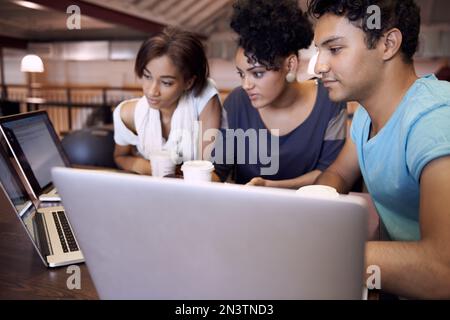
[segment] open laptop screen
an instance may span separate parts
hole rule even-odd
[[[68,161],[64,154],[58,138],[50,121],[46,113],[41,111],[0,119],[0,123],[7,138],[31,186],[36,194],[40,195],[43,191],[51,185],[51,168],[61,166],[68,166]]]
[[[17,175],[10,162],[9,156],[4,148],[4,142],[2,137],[0,136],[1,143],[0,148],[0,181],[7,195],[15,207],[17,212],[20,213],[24,209],[26,205],[29,200],[29,198],[23,185],[20,181]]]
[[[0,189],[3,188],[4,193],[9,199],[14,207],[17,214],[25,227],[28,234],[34,245],[39,250],[42,258],[42,253],[38,239],[39,239],[36,218],[36,209],[12,165],[9,158],[10,158],[6,151],[3,139],[0,134]]]

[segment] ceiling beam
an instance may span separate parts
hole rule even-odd
[[[207,7],[207,10],[205,10],[196,16],[194,24],[196,29],[197,28],[202,25],[203,25],[204,21],[211,20],[211,17],[216,17],[222,13],[222,10],[227,9],[227,7],[231,7],[231,1],[229,0],[217,0]]]
[[[4,36],[17,39],[28,39],[29,34],[28,34],[27,30],[23,27],[23,25],[18,24],[13,21],[4,19],[0,19],[0,36]],[[4,31],[7,30],[7,32]]]
[[[197,2],[184,12],[182,16],[178,21],[179,24],[182,25],[186,22],[190,20],[203,10],[205,10],[208,4],[210,3],[209,0],[197,0]]]
[[[56,1],[50,0],[28,0],[30,1],[47,7],[56,10],[66,13],[68,7],[72,5],[76,5],[80,7],[81,14],[110,23],[123,25],[133,29],[145,32],[149,34],[159,32],[165,27],[165,25],[134,16],[121,12],[83,1],[79,0],[60,0]]]
[[[163,4],[165,8],[167,2],[173,4],[182,0],[164,0],[168,2],[161,1],[163,0],[158,0],[153,3],[157,6],[151,6],[153,2],[148,2],[145,10],[143,9],[140,10],[136,7],[128,4],[131,2],[125,2],[125,4],[123,0],[110,0],[107,2],[102,2],[105,0],[85,0],[82,2],[87,2],[113,10],[120,12],[123,12],[129,15],[137,17],[145,20],[149,20],[155,22],[160,23],[166,26],[177,26],[187,31],[194,32],[197,36],[203,40],[206,40],[207,38],[203,32],[193,29],[185,28],[185,26],[180,26],[177,19],[172,20],[162,14],[157,13],[159,9]],[[153,7],[151,11],[148,6],[148,5]],[[215,0],[209,0],[212,1],[217,1]],[[145,1],[147,0],[140,0]]]
[[[151,11],[153,10],[157,7],[160,1],[161,0],[149,0],[144,2],[137,8],[143,8],[141,9]],[[145,2],[145,6],[144,4]]]
[[[1,36],[0,34],[0,48],[4,47],[7,48],[23,49],[27,49],[28,43],[26,40],[15,38],[10,37],[6,36]]]
[[[212,24],[218,19],[222,17],[226,17],[231,9],[227,7],[222,7],[221,9],[217,11],[212,14],[206,19],[202,19],[202,23],[199,23],[198,19],[187,21],[186,24],[191,25],[191,24],[196,26],[194,27],[200,30],[203,30],[207,28]]]
[[[158,2],[158,5],[153,7],[151,10],[155,15],[165,15],[165,13],[169,10],[173,10],[177,5],[178,0],[166,0]]]
[[[180,3],[176,7],[168,8],[165,13],[166,18],[170,19],[174,19],[180,16],[181,15],[193,5],[198,0],[185,0]]]

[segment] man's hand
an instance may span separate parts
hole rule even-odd
[[[300,176],[292,179],[282,180],[270,180],[259,177],[254,178],[246,184],[252,186],[260,186],[273,188],[277,188],[294,189],[296,190],[304,186],[312,185],[317,178],[321,174],[321,170],[315,170]]]
[[[347,138],[343,148],[334,163],[329,166],[328,169],[319,176],[313,184],[324,185],[333,187],[340,193],[345,194],[349,192],[354,184],[361,175],[358,159],[356,147],[351,139]]]

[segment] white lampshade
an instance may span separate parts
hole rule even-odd
[[[21,64],[21,71],[24,72],[40,72],[38,73],[44,72],[44,66],[42,61],[40,57],[36,55],[27,55],[22,59]]]

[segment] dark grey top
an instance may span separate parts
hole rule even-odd
[[[251,104],[249,97],[241,87],[237,88],[229,95],[224,104],[228,119],[228,129],[222,129],[223,145],[217,144],[214,159],[216,172],[222,181],[226,180],[233,169],[236,183],[245,184],[255,177],[261,177],[271,180],[282,180],[295,178],[315,170],[323,171],[334,161],[344,144],[346,135],[347,112],[345,103],[335,103],[331,101],[325,88],[319,82],[317,98],[313,110],[306,120],[290,133],[279,137],[272,135],[263,122],[258,112]],[[235,129],[242,129],[246,134],[242,140],[242,132]],[[222,155],[217,151],[222,150]],[[279,146],[277,151],[277,140]]]

